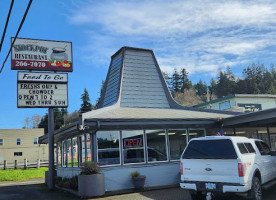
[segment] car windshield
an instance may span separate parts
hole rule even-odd
[[[184,159],[236,159],[237,157],[235,150],[231,141],[231,140],[227,139],[224,139],[220,140],[194,140],[190,142],[184,153],[182,157]]]

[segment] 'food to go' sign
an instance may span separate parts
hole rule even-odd
[[[73,71],[72,48],[72,43],[70,42],[53,41],[45,40],[26,39],[22,38],[17,38],[12,48],[11,55],[11,70],[25,70],[48,71],[62,71],[71,72]],[[12,38],[13,43],[14,38]]]
[[[67,74],[55,73],[46,73],[42,72],[38,73],[28,72],[18,72],[17,91],[17,108],[39,108],[62,107],[68,107],[68,89],[67,85],[68,79]]]

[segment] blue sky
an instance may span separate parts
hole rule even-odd
[[[253,62],[268,65],[275,63],[276,35],[276,1],[211,1],[207,0],[201,1],[194,0],[180,1],[157,0],[147,1],[142,0],[114,1],[50,0],[46,1],[34,0],[20,33],[18,37],[50,40],[71,41],[73,45],[74,72],[69,73],[69,83],[68,87],[69,101],[68,111],[72,112],[79,109],[81,102],[80,97],[86,87],[94,104],[99,95],[101,81],[105,79],[109,64],[111,55],[123,46],[129,46],[153,49],[162,70],[169,73],[175,68],[186,68],[192,81],[196,83],[200,79],[208,82],[212,77],[216,77],[218,70],[230,66],[232,70],[238,77],[242,77],[242,69]],[[11,71],[10,58],[0,76],[0,129],[22,128],[26,117],[30,117],[35,114],[44,115],[48,109],[31,108],[27,109],[17,108],[16,94],[17,96],[16,79],[17,71]],[[2,50],[0,54],[0,62],[1,66],[7,54],[10,43],[10,37],[14,37],[28,3],[29,1],[15,0],[14,6]],[[0,32],[2,33],[11,1],[0,1]]]

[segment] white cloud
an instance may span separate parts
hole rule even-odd
[[[272,54],[274,53],[266,49],[276,45],[276,2],[272,1],[212,1],[208,0],[202,1],[199,0],[195,1],[148,1],[142,0],[140,1],[89,1],[79,5],[68,15],[68,19],[73,25],[85,27],[88,30],[94,30],[86,32],[90,37],[91,41],[84,47],[84,54],[87,60],[91,56],[95,60],[102,61],[107,58],[109,59],[112,54],[122,46],[133,46],[153,49],[157,56],[161,69],[170,73],[175,68],[185,67],[190,74],[194,74],[203,73],[207,76],[214,75],[218,69],[228,66],[234,67],[249,62],[251,63],[259,59]]]

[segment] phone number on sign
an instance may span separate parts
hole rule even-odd
[[[15,66],[24,67],[46,67],[46,64],[43,62],[34,62],[30,61],[32,62],[22,61],[16,61]]]

